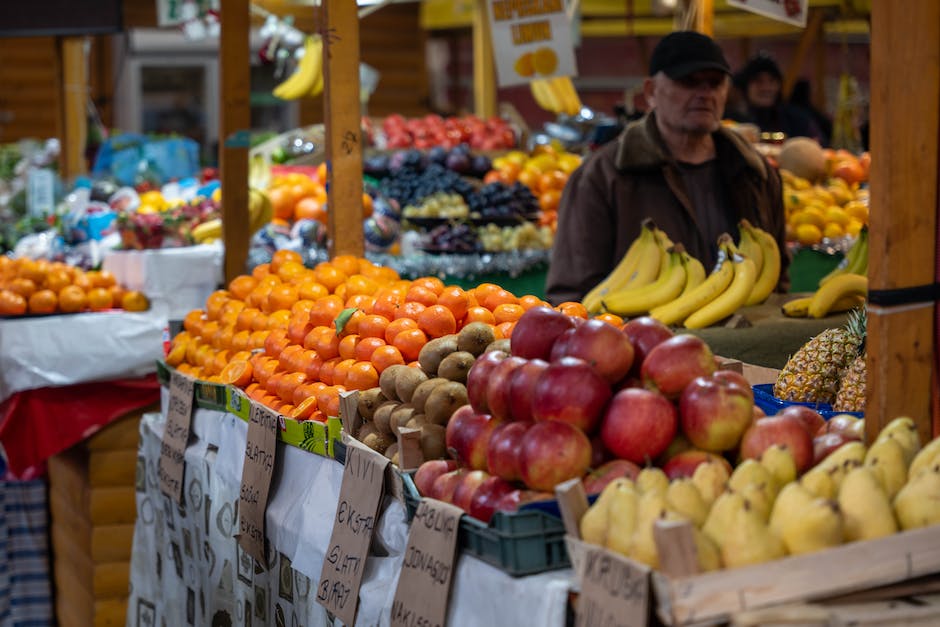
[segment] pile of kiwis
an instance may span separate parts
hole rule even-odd
[[[467,374],[478,356],[487,350],[500,349],[509,351],[509,339],[495,340],[493,327],[480,321],[466,325],[458,334],[447,335],[430,341],[421,349],[418,359],[420,368],[398,365],[390,366],[381,373],[378,387],[363,391],[359,394],[358,410],[363,422],[356,435],[357,440],[389,458],[395,465],[399,463],[397,437],[401,427],[420,429],[420,446],[425,460],[446,457],[445,435],[447,423],[458,408],[468,403],[466,384]]]

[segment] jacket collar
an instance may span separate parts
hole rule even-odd
[[[616,168],[621,171],[658,169],[674,161],[665,146],[655,122],[655,114],[651,112],[643,118],[630,124],[619,137],[615,161]],[[739,134],[722,126],[713,135],[715,141],[717,154],[723,159],[733,160],[737,169],[750,168],[764,180],[768,177],[767,165],[758,152]]]

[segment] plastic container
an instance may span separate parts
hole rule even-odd
[[[773,394],[773,384],[762,384],[753,386],[755,404],[769,416],[774,415],[783,409],[789,406],[796,405],[805,406],[815,410],[826,420],[835,415],[844,414],[852,415],[860,418],[864,418],[864,412],[835,411],[830,404],[824,403],[814,403],[787,401],[776,398]]]
[[[523,506],[518,512],[496,512],[488,525],[467,515],[461,516],[458,535],[458,548],[513,576],[524,576],[569,567],[570,561],[564,540],[565,532],[561,519],[550,515],[536,507]],[[408,521],[412,519],[417,509],[420,497],[410,473],[400,473],[403,484]]]

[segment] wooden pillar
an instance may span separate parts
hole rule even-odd
[[[62,167],[61,174],[63,179],[67,181],[88,171],[85,160],[85,148],[87,137],[87,117],[86,112],[89,84],[88,65],[85,51],[87,38],[79,36],[74,37],[64,37],[60,39],[61,76],[62,104],[62,140],[60,161]]]
[[[475,0],[473,19],[472,37],[473,45],[473,67],[474,111],[479,117],[487,118],[495,116],[497,108],[497,88],[495,76],[495,66],[490,25],[486,0]]]
[[[935,283],[938,192],[938,139],[940,135],[940,4],[935,0],[877,0],[872,4],[871,71],[871,144],[873,159],[871,174],[871,230],[869,276],[869,291],[913,287]],[[868,380],[866,415],[866,431],[869,442],[885,423],[898,416],[909,415],[918,423],[922,440],[930,438],[931,385],[935,346],[934,327],[935,305],[932,301],[889,307],[869,305],[867,350]]]
[[[802,33],[795,52],[786,71],[783,81],[782,92],[784,100],[788,100],[809,52],[817,42],[822,40],[824,15],[820,9],[810,9],[807,26]]]
[[[711,37],[714,37],[714,0],[697,0],[695,26],[695,30]]]
[[[359,61],[360,57],[357,4],[348,0],[323,0],[321,17],[323,21],[321,32],[324,38],[324,97],[325,109],[326,153],[328,168],[328,187],[329,225],[331,237],[331,256],[343,254],[362,255],[364,248],[362,224],[362,149],[361,142]]]
[[[248,163],[250,119],[249,1],[245,0],[227,0],[221,5],[221,25],[219,63],[220,69],[219,156],[222,196],[223,238],[225,249],[224,271],[226,282],[245,272],[249,241],[248,186]]]
[[[813,106],[821,112],[826,112],[827,103],[826,86],[826,66],[827,46],[824,34],[816,42],[814,70],[814,78],[812,84],[812,93],[811,98]]]

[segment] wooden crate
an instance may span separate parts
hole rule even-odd
[[[56,587],[55,602],[58,624],[63,627],[94,625],[98,627],[124,625],[126,615],[132,542],[136,513],[135,480],[139,423],[143,412],[156,410],[155,406],[127,415],[73,448],[50,459],[48,463],[50,512],[54,579]]]

